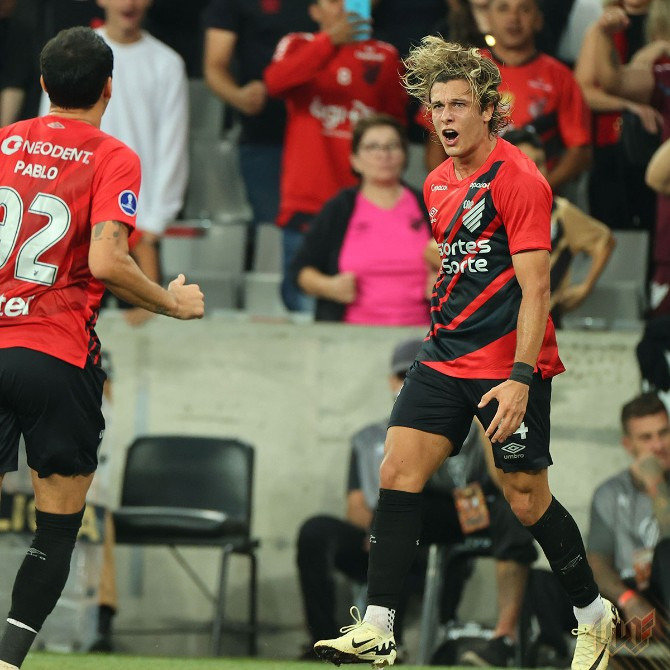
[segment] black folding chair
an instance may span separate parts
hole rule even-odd
[[[224,614],[228,562],[232,554],[246,556],[250,562],[248,591],[249,615],[244,631],[248,636],[248,651],[251,656],[257,654],[257,550],[260,541],[251,537],[252,489],[254,458],[254,447],[234,439],[172,435],[138,437],[128,449],[122,489],[121,506],[114,514],[117,543],[139,545],[166,545],[193,581],[214,604],[213,619],[211,625],[211,653],[215,656],[221,654],[221,638],[225,623]],[[179,550],[177,546],[195,546],[218,547],[222,550],[218,587],[214,594]],[[182,628],[168,632],[186,632]]]

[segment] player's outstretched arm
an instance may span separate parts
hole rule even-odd
[[[120,299],[153,312],[181,319],[201,318],[204,313],[204,296],[196,284],[185,284],[185,276],[181,275],[171,282],[167,290],[145,276],[130,256],[128,250],[128,229],[125,224],[115,221],[106,221],[93,225],[89,253],[89,267],[92,274]]]

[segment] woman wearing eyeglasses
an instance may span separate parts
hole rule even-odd
[[[293,264],[294,275],[302,291],[317,297],[315,320],[374,325],[429,325],[428,296],[439,262],[422,196],[401,182],[407,159],[407,140],[403,126],[391,116],[374,114],[359,121],[353,131],[351,161],[352,169],[361,181],[358,187],[345,189],[327,203],[315,219]]]

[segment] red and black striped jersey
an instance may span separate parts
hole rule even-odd
[[[0,129],[0,348],[24,347],[48,354],[83,368],[89,352],[96,356],[100,346],[93,331],[103,287],[91,274],[87,263],[92,225],[109,220],[120,221],[134,231],[140,178],[140,166],[138,156],[124,144],[86,122],[53,116],[47,116],[20,122]]]
[[[522,293],[513,268],[512,255],[522,251],[551,249],[550,226],[552,199],[551,189],[532,161],[519,150],[502,139],[498,139],[496,146],[482,167],[467,179],[459,180],[456,176],[452,159],[448,159],[428,175],[423,190],[435,238],[439,246],[442,264],[431,298],[431,328],[419,358],[426,365],[451,376],[463,378],[501,379],[509,377],[514,360],[517,322]],[[553,323],[549,316],[537,366],[545,379],[565,370],[558,355]]]

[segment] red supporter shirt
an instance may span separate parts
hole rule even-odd
[[[525,64],[518,66],[506,66],[492,54],[492,58],[500,70],[502,81],[500,88],[504,101],[510,103],[511,111],[511,121],[509,129],[531,125],[540,136],[545,146],[548,165],[551,169],[565,147],[576,147],[589,145],[591,141],[590,112],[580,89],[569,68],[550,56],[539,53]]]
[[[516,349],[516,328],[522,293],[514,272],[512,255],[522,251],[551,249],[550,227],[552,199],[551,189],[530,159],[506,141],[499,139],[492,153],[476,173],[462,180],[457,180],[452,159],[448,159],[429,174],[424,186],[424,197],[431,219],[433,234],[439,246],[442,262],[431,300],[431,328],[419,358],[426,365],[440,372],[459,378],[504,379],[511,373]],[[558,353],[553,323],[549,316],[536,367],[545,379],[565,371]]]
[[[119,141],[87,123],[53,116],[47,116],[20,122],[0,129],[0,322],[0,348],[23,347],[42,352],[83,368],[90,353],[97,362],[99,344],[94,330],[103,286],[92,276],[88,266],[88,255],[92,225],[109,220],[120,221],[134,231],[140,179],[140,163],[135,153]]]
[[[404,123],[407,96],[399,81],[400,62],[396,48],[386,43],[373,39],[335,47],[326,33],[292,33],[283,38],[278,45],[271,63],[265,71],[264,78],[270,95],[284,98],[288,114],[282,169],[280,207],[277,221],[282,227],[297,213],[316,214],[326,202],[343,188],[353,186],[357,181],[351,170],[350,159],[352,129],[359,119],[376,112],[388,113]]]

